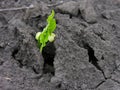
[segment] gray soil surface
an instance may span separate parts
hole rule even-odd
[[[60,0],[0,0],[0,90],[120,90],[120,0]],[[56,10],[55,11],[55,17],[57,21],[57,27],[55,31],[56,37],[54,43],[47,43],[47,46],[44,48],[41,54],[37,46],[37,42],[35,39],[35,35],[38,31],[42,31],[46,24],[46,20],[52,9]]]

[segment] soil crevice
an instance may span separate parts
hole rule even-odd
[[[107,79],[105,75],[103,70],[102,69],[99,65],[98,63],[98,59],[95,57],[94,53],[94,49],[91,47],[90,46],[88,43],[83,43],[83,47],[88,51],[89,61],[89,62],[95,66],[99,71],[101,71],[105,79]]]

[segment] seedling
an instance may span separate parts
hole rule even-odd
[[[48,17],[47,20],[47,25],[43,30],[42,32],[37,32],[35,37],[38,42],[38,45],[40,49],[40,51],[41,53],[43,49],[46,45],[48,41],[51,42],[53,42],[55,37],[55,34],[53,32],[55,31],[56,27],[56,21],[54,17],[55,13],[53,9],[52,12]]]

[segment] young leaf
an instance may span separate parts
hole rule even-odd
[[[38,32],[36,35],[36,40],[38,40],[38,43],[40,50],[41,53],[44,47],[45,47],[47,42],[50,41],[50,42],[54,41],[55,34],[53,33],[56,28],[56,20],[54,18],[55,13],[53,9],[52,12],[48,17],[47,20],[47,25],[43,30],[42,32]]]

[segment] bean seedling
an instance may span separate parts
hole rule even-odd
[[[55,13],[53,9],[52,12],[48,17],[47,20],[47,25],[43,30],[42,32],[37,32],[35,37],[38,42],[38,45],[40,49],[40,51],[41,53],[43,49],[46,45],[48,41],[51,42],[53,42],[55,37],[55,34],[53,32],[55,31],[56,27],[56,21],[54,17]]]

